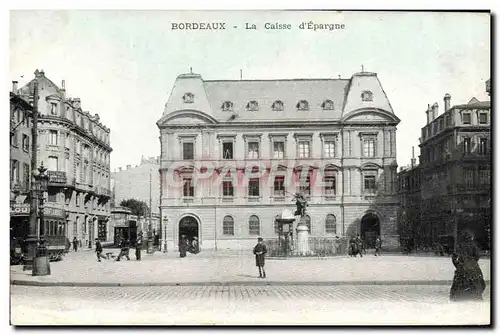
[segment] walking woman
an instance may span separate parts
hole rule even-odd
[[[473,235],[466,231],[461,234],[461,236],[456,251],[452,256],[452,261],[456,269],[450,293],[450,300],[454,301],[475,300],[482,300],[482,295],[485,289],[485,282],[483,278],[483,275],[478,263],[479,257],[479,250],[473,241]]]
[[[267,252],[267,248],[263,242],[263,239],[259,236],[257,245],[254,247],[253,252],[255,256],[256,260],[256,265],[259,269],[259,278],[266,278],[266,275],[264,267],[265,263],[265,255]]]

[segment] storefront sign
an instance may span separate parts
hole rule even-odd
[[[65,217],[64,212],[65,211],[59,208],[48,207],[44,207],[44,215],[56,217]]]
[[[24,204],[12,204],[11,207],[10,215],[13,216],[26,216],[30,214],[30,204],[26,204],[22,203]]]
[[[47,171],[47,175],[49,176],[49,183],[54,184],[66,184],[67,179],[66,178],[66,172],[60,171]]]

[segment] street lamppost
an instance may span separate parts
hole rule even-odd
[[[39,243],[35,251],[35,256],[33,262],[32,276],[37,276],[50,275],[50,266],[49,259],[47,255],[47,250],[45,246],[45,239],[44,210],[44,194],[48,189],[49,176],[46,173],[47,169],[44,167],[42,162],[40,167],[34,171],[34,193],[36,193],[38,200],[38,213],[35,210],[35,215],[38,214],[37,236],[38,242]]]

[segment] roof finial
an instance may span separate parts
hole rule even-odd
[[[191,66],[190,68],[190,73],[192,74],[193,73],[192,68]]]
[[[362,67],[361,71],[363,74],[364,70],[364,66],[362,65],[361,65],[361,69]]]
[[[242,69],[240,69],[240,80],[242,80]]]

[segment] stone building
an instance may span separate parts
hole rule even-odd
[[[115,204],[115,206],[120,206],[120,202],[127,199],[133,198],[137,200],[144,201],[149,207],[150,195],[151,197],[151,205],[153,213],[159,213],[159,197],[160,189],[159,166],[159,157],[148,157],[150,158],[141,157],[141,164],[136,166],[127,165],[125,169],[120,168],[111,173],[113,195]]]
[[[28,233],[29,223],[30,205],[28,196],[31,189],[31,162],[32,140],[32,129],[33,125],[32,112],[32,106],[17,94],[17,82],[13,82],[12,92],[10,92],[10,221],[11,243],[14,243],[13,239],[21,237]]]
[[[306,220],[311,236],[345,236],[360,233],[371,244],[379,233],[387,247],[397,247],[399,243],[396,218],[398,203],[396,188],[397,167],[396,158],[396,127],[399,122],[375,73],[355,73],[350,79],[233,80],[205,80],[198,74],[182,74],[177,77],[161,118],[157,123],[160,131],[161,150],[160,173],[160,213],[169,250],[176,249],[180,234],[190,238],[197,237],[202,248],[248,248],[254,245],[257,237],[272,238],[278,236],[275,219],[285,208],[294,211],[294,192],[303,192],[309,203]]]
[[[97,114],[93,115],[82,109],[80,98],[67,98],[64,79],[60,88],[45,76],[45,72],[36,70],[35,74],[39,87],[38,110],[40,114],[38,124],[38,144],[37,167],[41,164],[48,168],[47,172],[50,178],[45,206],[48,210],[45,216],[48,221],[51,215],[57,216],[54,222],[62,216],[67,224],[65,228],[67,237],[71,240],[75,237],[88,246],[95,237],[104,241],[113,240],[107,224],[110,216],[110,154],[112,150],[110,146],[110,130],[101,123]],[[32,105],[33,101],[33,87],[34,79],[20,89],[18,94]],[[46,226],[46,234],[52,234],[59,228]]]
[[[437,103],[427,109],[427,123],[423,128],[420,140],[421,200],[421,226],[418,238],[427,245],[431,246],[444,236],[452,236],[456,238],[460,231],[467,230],[472,231],[481,247],[486,249],[490,246],[491,202],[491,106],[490,101],[479,101],[475,98],[471,99],[468,103],[451,107],[449,93],[444,96],[444,111],[440,116]]]

